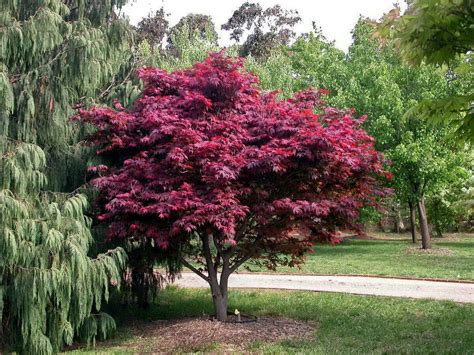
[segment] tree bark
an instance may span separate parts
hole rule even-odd
[[[221,275],[219,289],[219,296],[214,301],[214,306],[216,314],[216,319],[219,321],[226,321],[227,317],[228,307],[228,280],[229,274],[227,274],[227,270],[223,270],[223,272]]]
[[[208,273],[208,280],[211,290],[216,319],[219,321],[227,321],[228,293],[228,278],[230,274],[228,269],[226,270],[225,266],[229,263],[225,259],[220,279],[220,284],[219,281],[217,271],[213,261],[210,245],[212,238],[211,234],[202,238],[204,251]]]
[[[253,253],[253,248],[242,256],[231,261],[232,257],[230,249],[224,250],[213,237],[211,233],[205,236],[201,236],[205,261],[207,271],[207,275],[195,267],[183,257],[181,259],[182,264],[187,267],[203,279],[209,284],[211,290],[216,319],[219,321],[226,321],[228,308],[228,280],[231,274],[244,263],[252,257]],[[217,249],[217,253],[214,259],[211,247],[212,242]],[[252,247],[257,247],[258,238],[252,243]],[[220,276],[218,273],[219,268],[221,268]]]
[[[429,231],[428,221],[423,197],[420,197],[417,202],[418,211],[420,224],[420,228],[422,239],[422,249],[430,249],[431,247],[431,241]]]
[[[225,294],[223,294],[219,291],[217,291],[217,293],[214,289],[212,292],[213,296],[213,303],[215,312],[215,316],[218,321],[226,322],[227,318],[228,301],[227,294],[227,289]],[[212,286],[211,285],[211,289],[212,291]]]
[[[413,202],[409,201],[408,204],[409,204],[410,214],[410,227],[412,238],[412,242],[415,243],[417,242],[416,235],[416,211]]]

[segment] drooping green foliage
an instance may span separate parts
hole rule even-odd
[[[7,157],[3,156],[1,166],[3,173],[0,194],[0,249],[2,256],[0,260],[0,315],[9,344],[25,353],[38,354],[57,352],[63,344],[70,344],[76,335],[90,341],[98,335],[105,336],[114,326],[109,317],[99,312],[102,300],[108,298],[110,282],[117,284],[126,258],[121,249],[112,250],[95,258],[87,257],[92,240],[90,229],[91,219],[83,214],[88,204],[84,195],[52,194],[40,191],[47,179],[43,173],[46,161],[44,153],[38,146],[26,143],[10,142],[2,138],[2,147],[8,149]]]
[[[107,5],[96,6],[95,11],[88,2],[56,1],[38,1],[33,5],[28,1],[14,1],[2,9],[0,15],[0,85],[0,92],[7,92],[0,105],[1,110],[0,132],[14,139],[37,144],[46,150],[46,154],[52,158],[48,160],[49,188],[65,191],[81,181],[74,180],[74,175],[80,178],[80,174],[72,174],[70,170],[81,169],[81,159],[76,147],[70,148],[77,141],[78,133],[66,121],[74,113],[73,106],[87,100],[91,97],[104,97],[108,86],[131,56],[129,45],[130,36],[126,24],[116,20],[106,26],[94,27],[91,22],[103,23],[106,19],[99,21],[99,16],[107,16],[103,12]],[[115,4],[115,0],[109,7]]]
[[[67,123],[76,105],[87,105],[94,97],[98,102],[107,101],[119,84],[127,78],[128,62],[131,57],[131,35],[127,24],[113,15],[113,7],[122,5],[124,1],[61,1],[57,0],[39,1],[14,0],[3,2],[0,11],[0,315],[0,336],[8,347],[28,354],[46,354],[56,352],[65,344],[70,344],[75,336],[91,341],[110,332],[114,325],[110,317],[100,312],[101,303],[108,298],[110,284],[118,283],[124,265],[125,255],[120,247],[100,255],[90,255],[92,242],[90,218],[85,215],[88,206],[86,196],[76,191],[84,181],[87,150],[78,144],[84,132]]]

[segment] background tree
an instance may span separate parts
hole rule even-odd
[[[143,95],[131,110],[100,108],[80,112],[78,119],[96,126],[98,130],[89,140],[99,146],[99,153],[115,163],[92,168],[102,175],[93,181],[101,193],[98,202],[102,207],[102,213],[98,218],[109,223],[109,237],[115,239],[149,240],[151,247],[165,250],[210,284],[217,318],[222,321],[227,317],[227,286],[229,275],[249,259],[273,269],[278,264],[292,266],[299,264],[317,241],[335,241],[337,228],[358,229],[354,223],[362,206],[375,203],[376,197],[386,193],[378,187],[374,174],[384,174],[381,158],[374,148],[372,139],[360,127],[362,121],[352,118],[349,112],[324,106],[317,91],[300,92],[290,99],[281,101],[276,99],[275,93],[262,93],[256,85],[257,77],[243,72],[242,61],[215,54],[191,69],[172,73],[152,68],[141,70],[141,76],[145,83]]]
[[[153,16],[149,15],[149,16],[142,19],[138,24],[136,28],[137,34],[138,34],[137,38],[138,42],[146,40],[150,46],[154,49],[156,48],[161,49],[165,37],[168,33],[169,29],[169,23],[167,19],[167,15],[164,11],[163,7],[157,11]]]
[[[324,98],[327,103],[336,106],[347,103],[338,96],[347,84],[348,76],[344,52],[336,48],[332,42],[328,42],[314,23],[313,25],[315,31],[301,35],[291,46],[282,46],[272,51],[269,57],[264,60],[257,59],[251,56],[246,59],[245,64],[246,68],[258,76],[261,87],[266,90],[278,90],[282,92],[283,97],[288,98],[298,91],[309,87],[329,89],[330,94]]]
[[[278,91],[281,98],[290,98],[296,91],[298,79],[294,74],[292,62],[285,48],[282,47],[278,49],[275,49],[267,59],[263,61],[251,56],[247,57],[244,64],[246,69],[256,75],[259,79],[259,85],[263,90]]]
[[[396,190],[400,202],[409,203],[411,220],[413,223],[414,208],[418,205],[423,248],[430,247],[429,241],[428,216],[424,205],[425,193],[422,186],[429,190],[438,191],[440,183],[447,187],[454,183],[445,176],[450,172],[443,170],[442,166],[452,166],[451,163],[467,153],[464,147],[456,147],[449,142],[449,136],[453,130],[449,129],[446,122],[435,125],[430,123],[415,109],[421,102],[443,100],[457,89],[443,70],[423,63],[417,67],[411,67],[403,63],[398,47],[392,42],[381,43],[374,38],[374,30],[368,21],[360,20],[354,31],[354,41],[349,50],[348,60],[349,72],[353,74],[355,85],[344,94],[348,105],[353,106],[360,112],[368,114],[367,129],[377,140],[377,148],[387,153],[393,160],[392,170],[395,174]],[[411,156],[398,156],[403,151]],[[420,175],[426,183],[420,185]],[[462,179],[467,177],[462,174],[456,176]],[[436,141],[436,147],[429,148]],[[417,158],[409,154],[421,155]],[[422,159],[425,153],[428,159]],[[403,185],[411,187],[404,189]],[[406,164],[409,160],[413,164]],[[465,165],[459,168],[465,169]],[[412,235],[414,241],[416,236]],[[431,150],[436,149],[436,153]],[[399,183],[404,179],[404,183]]]
[[[435,232],[437,237],[443,237],[444,231],[472,231],[473,213],[474,202],[472,198],[472,184],[474,181],[472,173],[473,170],[472,165],[473,159],[472,155],[463,158],[467,158],[466,161],[461,161],[459,165],[455,166],[451,174],[450,184],[443,184],[435,193],[431,195],[427,202],[428,215],[432,218]]]
[[[215,29],[215,26],[212,20],[211,16],[199,14],[188,14],[180,19],[178,23],[170,29],[168,39],[168,46],[167,48],[170,54],[179,57],[182,55],[183,51],[186,47],[183,42],[188,43],[197,44],[200,42],[207,42],[212,46],[217,47],[218,35]]]
[[[249,33],[241,47],[239,55],[244,56],[252,55],[257,58],[266,58],[271,54],[272,50],[282,45],[287,45],[295,35],[293,27],[302,20],[296,10],[284,10],[278,5],[263,10],[260,4],[245,2],[233,14],[226,24],[222,25],[222,29],[230,32],[230,38],[239,42],[247,31]]]
[[[394,175],[395,185],[400,194],[404,193],[410,203],[415,205],[418,210],[422,240],[422,248],[427,249],[431,247],[430,234],[427,211],[425,203],[426,197],[430,198],[434,207],[432,216],[435,222],[437,233],[441,234],[440,216],[436,208],[443,189],[449,190],[448,186],[452,189],[454,184],[460,184],[468,178],[469,174],[465,166],[465,154],[452,149],[440,139],[440,135],[435,131],[419,129],[405,132],[400,144],[390,151],[389,157],[393,163],[392,168]]]
[[[0,271],[0,332],[12,350],[35,354],[58,352],[64,344],[70,344],[76,335],[89,341],[109,333],[114,324],[111,318],[100,312],[102,300],[107,300],[109,283],[117,283],[124,264],[124,252],[120,249],[111,250],[100,256],[92,253],[91,220],[85,214],[87,199],[76,190],[83,182],[88,151],[77,144],[85,131],[67,124],[67,119],[75,112],[74,105],[106,101],[113,94],[115,86],[127,79],[128,63],[132,57],[129,26],[114,15],[113,8],[122,6],[124,1],[109,1],[106,5],[95,2],[50,0],[46,2],[17,1],[3,2],[0,11]]]
[[[203,38],[199,32],[190,33],[186,24],[180,30],[173,33],[173,42],[176,46],[176,50],[172,48],[159,53],[153,52],[146,42],[141,43],[137,51],[140,64],[147,66],[158,67],[167,70],[174,70],[192,67],[196,63],[203,60],[208,57],[209,53],[220,49],[216,44],[212,33],[207,32],[208,36]]]
[[[326,101],[332,105],[338,106],[347,104],[341,99],[342,93],[346,92],[345,88],[348,85],[349,77],[348,69],[345,61],[346,57],[343,51],[335,47],[334,42],[329,42],[313,22],[313,31],[299,37],[294,44],[289,47],[288,55],[292,63],[293,70],[291,72],[295,79],[295,86],[294,90],[300,90],[307,87],[322,88],[329,90],[330,94],[326,97]]]

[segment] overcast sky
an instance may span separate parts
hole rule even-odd
[[[279,4],[286,9],[296,9],[304,21],[295,29],[299,32],[311,31],[313,20],[322,28],[323,33],[328,40],[334,40],[337,47],[346,51],[351,42],[351,31],[360,15],[372,18],[380,18],[382,14],[390,10],[396,0],[266,0],[255,0],[249,2],[258,2],[264,8]],[[221,45],[226,45],[230,43],[227,33],[220,31],[220,27],[245,0],[133,0],[121,10],[129,17],[132,24],[137,24],[142,18],[164,6],[165,12],[170,13],[169,20],[172,27],[180,18],[190,13],[198,13],[211,15],[219,33]]]

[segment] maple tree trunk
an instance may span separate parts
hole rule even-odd
[[[431,243],[428,223],[426,211],[423,197],[420,197],[417,202],[418,211],[420,223],[420,228],[422,240],[422,249],[430,249],[431,247]]]
[[[412,242],[415,243],[417,242],[416,235],[416,211],[413,202],[409,201],[408,204],[409,204],[410,214],[410,227],[412,238]]]
[[[217,270],[214,266],[210,245],[210,241],[212,240],[212,236],[208,235],[202,238],[205,258],[208,274],[208,280],[211,290],[215,312],[215,316],[218,321],[227,321],[228,288],[228,278],[230,274],[230,270],[224,267],[220,276],[220,283]]]
[[[219,321],[227,321],[228,301],[228,276],[224,277],[223,278],[224,274],[221,274],[221,278],[220,283],[214,290],[212,286],[211,287],[216,318]]]

